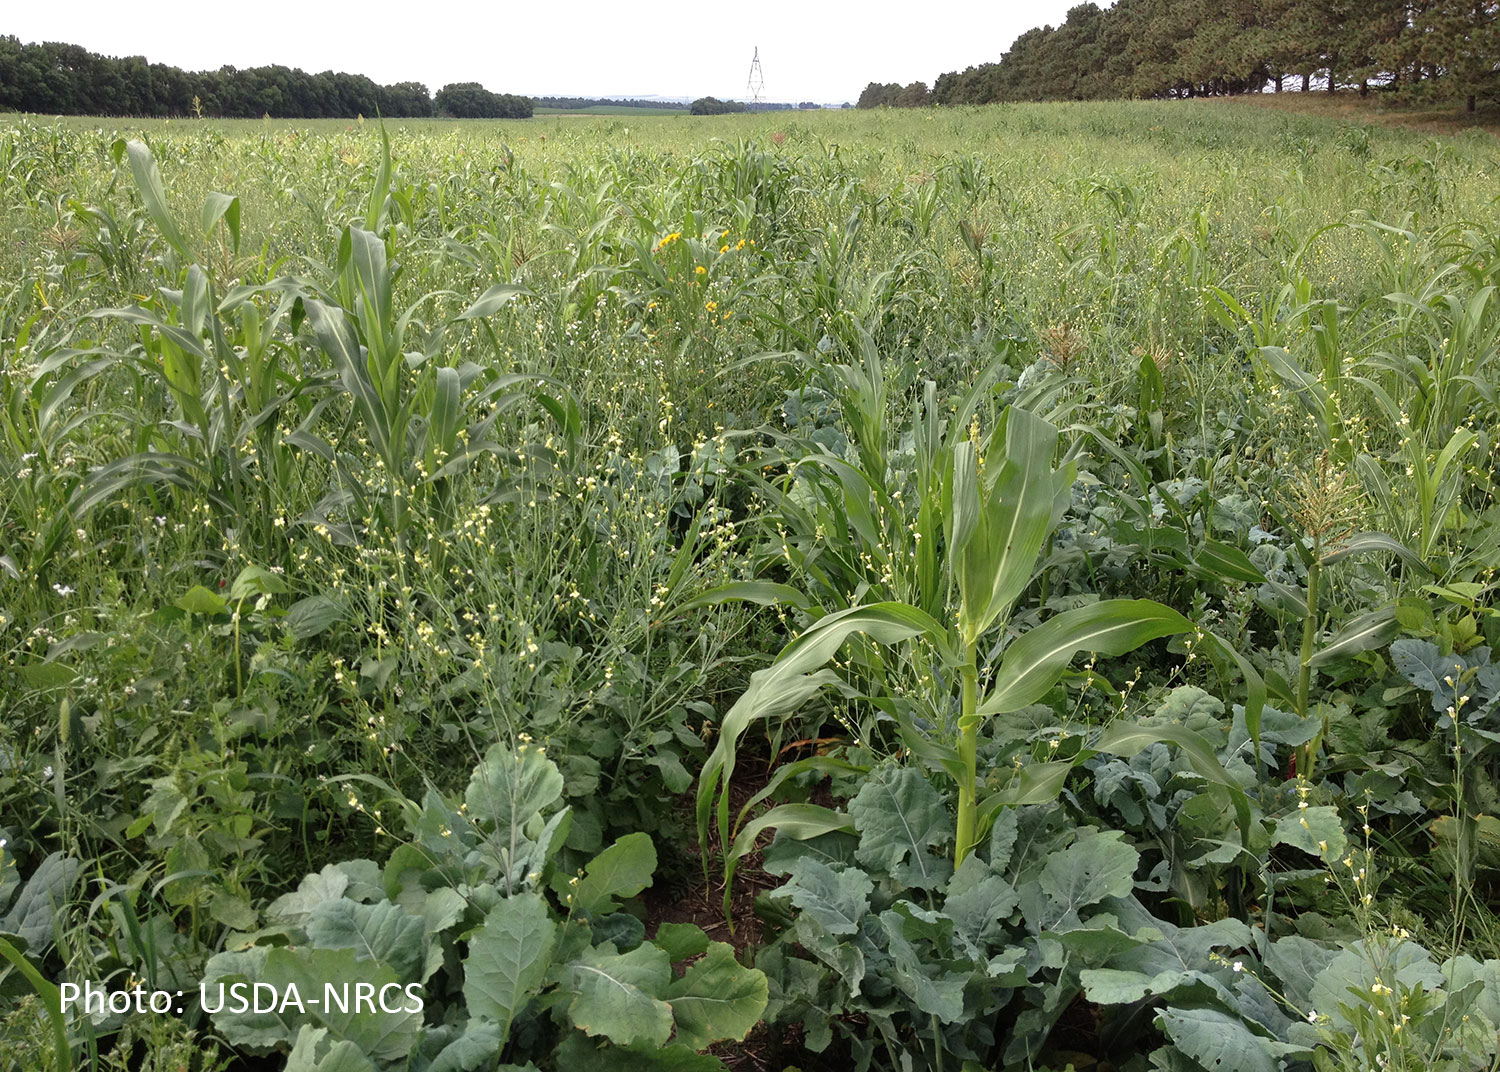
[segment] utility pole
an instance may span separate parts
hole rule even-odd
[[[762,103],[764,87],[764,77],[758,54],[758,46],[755,46],[754,53],[747,82],[748,107],[752,110],[757,110]]]

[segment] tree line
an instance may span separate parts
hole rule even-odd
[[[613,98],[590,98],[550,96],[534,97],[535,106],[572,111],[581,111],[597,107],[608,106],[662,110],[680,110],[685,112],[689,110],[689,105],[680,101]]]
[[[95,54],[79,46],[61,43],[24,44],[15,36],[0,36],[0,110],[56,114],[171,117],[202,116],[246,118],[348,118],[379,115],[392,118],[423,118],[441,114],[461,118],[530,118],[533,106],[530,98],[490,92],[476,83],[452,84],[431,95],[425,85],[413,81],[381,86],[365,76],[330,71],[314,74],[277,65],[240,69],[226,66],[217,71],[190,72],[137,57],[114,58]]]
[[[1340,88],[1394,90],[1421,97],[1462,98],[1471,112],[1480,100],[1500,101],[1500,0],[1120,0],[1107,10],[1088,2],[1070,9],[1062,25],[1037,27],[1020,36],[999,61],[942,74],[932,86],[870,83],[859,98],[858,107],[908,107],[1016,101],[1199,97],[1289,89],[1336,91]]]

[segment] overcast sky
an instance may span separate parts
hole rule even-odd
[[[931,84],[939,73],[998,59],[1014,38],[1035,25],[1059,23],[1076,0],[873,2],[770,0],[746,3],[663,0],[645,4],[575,0],[554,4],[459,0],[337,2],[272,0],[230,5],[137,5],[115,0],[6,0],[0,31],[27,42],[63,40],[109,56],[137,55],[190,70],[281,64],[314,72],[332,69],[364,74],[381,83],[420,81],[433,91],[450,82],[476,81],[497,92],[544,95],[744,96],[753,48],[759,47],[767,100],[834,102],[854,100],[869,81]]]

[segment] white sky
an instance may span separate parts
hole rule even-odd
[[[642,3],[565,0],[558,4],[457,0],[336,2],[269,0],[246,4],[156,5],[156,17],[144,17],[142,7],[113,0],[6,0],[0,31],[27,42],[63,41],[111,56],[137,55],[190,70],[281,64],[310,71],[339,70],[366,75],[381,83],[421,81],[433,92],[448,82],[478,81],[493,91],[535,95],[644,95],[743,98],[753,48],[759,47],[769,101],[852,102],[868,82],[933,82],[939,73],[998,59],[1017,35],[1036,25],[1060,23],[1077,0],[926,0],[920,3],[772,0],[735,3],[671,0]]]

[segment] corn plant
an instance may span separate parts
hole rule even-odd
[[[846,818],[814,805],[782,805],[746,825],[746,815],[766,794],[760,794],[730,823],[729,790],[740,738],[753,724],[790,715],[826,686],[852,696],[861,691],[826,666],[846,644],[857,643],[858,661],[879,668],[882,648],[911,643],[912,657],[944,681],[959,680],[956,735],[940,741],[903,726],[903,744],[947,775],[957,788],[956,860],[960,863],[984,837],[1001,806],[1049,798],[1060,788],[1071,762],[1059,761],[1024,771],[1019,785],[981,799],[977,762],[980,729],[986,718],[1017,711],[1047,694],[1079,652],[1121,655],[1155,638],[1193,631],[1192,623],[1174,610],[1148,600],[1106,600],[1058,614],[1016,638],[1006,634],[1074,481],[1074,462],[1055,467],[1059,433],[1053,424],[1025,409],[1010,405],[987,435],[963,420],[976,413],[984,392],[975,389],[955,408],[960,421],[942,421],[929,388],[926,408],[915,429],[918,501],[902,508],[887,489],[883,378],[878,357],[867,348],[862,367],[841,366],[858,464],[829,457],[807,459],[840,474],[854,534],[820,529],[822,540],[836,546],[862,537],[872,545],[883,542],[873,527],[874,511],[856,507],[874,491],[880,513],[920,534],[911,590],[917,604],[891,600],[861,603],[825,614],[783,649],[770,667],[752,675],[748,688],[724,718],[717,745],[698,782],[697,811],[700,839],[706,844],[715,817],[729,877],[758,832],[774,825],[801,838],[847,826]],[[1218,783],[1229,781],[1201,742],[1179,734],[1179,743],[1201,758]],[[1099,745],[1133,750],[1147,743],[1119,731]],[[989,636],[996,650],[981,662],[981,641]],[[995,685],[981,695],[981,669]]]

